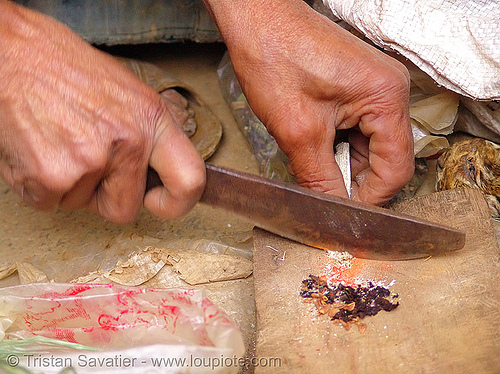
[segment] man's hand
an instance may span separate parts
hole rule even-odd
[[[347,196],[340,170],[334,159],[334,141],[339,130],[347,130],[351,149],[351,163],[353,182],[352,197],[373,204],[383,204],[408,182],[413,173],[413,141],[409,120],[409,74],[403,65],[360,40],[310,8],[301,0],[253,0],[242,2],[227,0],[204,0],[217,23],[227,45],[238,78],[252,108],[290,159],[298,182],[305,186],[342,196]]]
[[[70,209],[87,207],[107,219],[120,223],[133,221],[143,203],[153,213],[169,218],[178,217],[191,209],[200,197],[204,186],[205,172],[203,161],[180,128],[186,119],[179,107],[183,105],[175,96],[163,98],[143,83],[112,58],[88,45],[68,29],[54,20],[23,8],[8,1],[0,0],[0,175],[29,205],[41,209],[49,209],[58,205]],[[165,187],[152,189],[144,198],[146,176],[148,163],[158,172]]]

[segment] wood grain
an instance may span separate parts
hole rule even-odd
[[[400,307],[389,313],[383,312],[362,321],[369,326],[363,335],[355,327],[348,331],[332,323],[327,317],[318,315],[314,306],[304,303],[299,295],[301,281],[311,274],[318,274],[324,269],[327,253],[282,238],[259,229],[254,230],[254,272],[257,314],[257,357],[277,357],[281,359],[281,367],[256,367],[256,373],[274,372],[323,373],[393,373],[406,372],[415,373],[500,373],[500,254],[487,206],[482,195],[474,190],[450,190],[409,200],[394,206],[396,210],[464,230],[467,235],[465,248],[459,251],[423,260],[388,262],[363,260],[359,277],[366,280],[376,279],[395,283],[389,288],[400,295]]]

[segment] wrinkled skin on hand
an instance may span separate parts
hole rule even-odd
[[[238,78],[252,108],[289,157],[298,182],[304,186],[341,196],[347,196],[340,170],[334,159],[333,146],[338,130],[348,130],[348,138],[351,145],[352,197],[371,204],[383,204],[408,182],[414,171],[413,141],[409,118],[409,74],[403,65],[355,37],[334,23],[311,9],[301,1],[281,0],[272,1],[256,0],[236,3],[228,0],[205,0],[218,25],[227,45]]]
[[[6,1],[0,0],[0,174],[10,187],[20,195],[27,204],[40,209],[48,209],[59,205],[65,208],[89,208],[105,218],[118,223],[133,221],[143,204],[155,214],[169,218],[179,217],[191,209],[200,197],[204,186],[205,172],[203,161],[182,131],[181,126],[187,117],[182,109],[182,98],[167,94],[162,98],[112,58],[88,45],[64,26],[51,19]],[[152,166],[159,174],[165,186],[155,188],[144,195],[146,176],[148,164]]]

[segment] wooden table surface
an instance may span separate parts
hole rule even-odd
[[[310,248],[258,229],[254,233],[254,271],[257,318],[257,340],[256,357],[261,358],[278,357],[281,361],[281,367],[257,367],[255,372],[347,373],[500,373],[500,255],[489,212],[481,194],[473,190],[452,190],[424,196],[401,203],[394,209],[464,230],[467,235],[465,247],[460,251],[426,259],[390,262],[355,259],[357,266],[346,271],[344,275],[358,279],[378,281],[390,286],[390,290],[399,294],[400,306],[394,310],[363,319],[368,328],[362,335],[356,327],[348,330],[335,324],[326,316],[319,316],[314,305],[305,303],[299,294],[301,283],[309,274],[320,275],[332,260],[325,251]]]

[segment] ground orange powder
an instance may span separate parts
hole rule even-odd
[[[376,283],[381,282],[386,283],[388,276],[392,273],[393,267],[389,263],[369,261],[353,257],[345,253],[338,253],[323,257],[322,270],[319,275],[321,279],[325,280],[328,284],[341,283],[348,286],[354,286],[368,282]],[[370,275],[370,279],[366,279],[367,272],[362,270],[366,269]],[[391,284],[395,281],[393,280]]]
[[[325,261],[326,262],[320,275],[320,277],[329,283],[342,283],[346,285],[353,286],[360,283],[362,279],[359,279],[360,274],[365,265],[363,260],[358,258],[352,258],[340,261],[333,258],[326,258]]]

